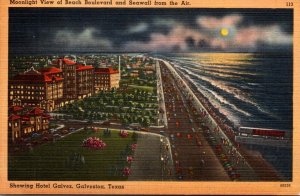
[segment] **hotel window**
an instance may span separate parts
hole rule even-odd
[[[11,127],[11,123],[9,121],[9,127]]]
[[[18,123],[16,121],[14,124],[14,127],[17,127],[18,125]]]

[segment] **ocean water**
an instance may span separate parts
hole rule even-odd
[[[269,54],[253,53],[181,53],[168,57],[178,70],[182,71],[197,87],[199,91],[209,98],[214,107],[227,117],[236,127],[244,126],[280,129],[292,131],[292,89],[293,73],[292,54],[267,53]]]
[[[265,54],[261,53],[181,53],[169,55],[166,58],[191,81],[196,85],[198,90],[209,99],[214,108],[224,115],[236,128],[244,126],[286,130],[292,132],[293,124],[292,120],[293,114],[292,104],[293,82],[293,61],[292,54],[269,53]],[[287,179],[291,179],[292,157],[292,149],[280,149],[276,147],[265,147],[253,145],[249,147],[254,150],[260,151],[263,156]]]

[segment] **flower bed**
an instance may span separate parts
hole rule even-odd
[[[123,168],[123,172],[122,170],[123,176],[129,176],[131,172],[131,169],[128,167]]]
[[[127,163],[131,164],[131,163],[133,160],[133,156],[127,156]]]
[[[83,142],[82,146],[85,147],[93,149],[102,149],[106,147],[106,143],[102,140],[100,138],[94,137],[90,137],[86,139]]]
[[[134,151],[136,150],[137,146],[137,144],[132,144],[131,146],[131,150]]]
[[[128,137],[129,133],[127,131],[121,130],[119,136],[120,134],[120,137],[124,138]]]

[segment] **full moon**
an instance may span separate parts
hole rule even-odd
[[[220,31],[220,34],[225,37],[228,36],[229,32],[228,29],[224,28],[223,27]]]

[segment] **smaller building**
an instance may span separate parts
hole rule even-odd
[[[39,108],[40,107],[28,108],[24,108],[20,109],[20,107],[14,106],[15,107],[11,109],[13,109],[17,108],[19,110],[9,110],[10,115],[8,119],[8,129],[9,137],[12,142],[14,142],[18,139],[23,138],[29,136],[34,133],[41,133],[44,131],[48,131],[49,127],[49,123],[50,115],[46,114],[43,109]]]
[[[155,71],[155,64],[153,63],[154,64],[149,63],[151,64],[146,64],[145,67],[146,70],[151,70]]]
[[[154,70],[146,68],[145,67],[144,72],[146,75],[153,75],[155,73]]]
[[[133,77],[139,77],[139,71],[137,70],[133,70],[130,72],[130,76]]]
[[[120,76],[119,70],[114,70],[114,69],[110,67],[107,67],[103,68],[96,68],[95,71],[95,91],[97,92],[103,90],[109,90],[112,88],[119,88]]]

